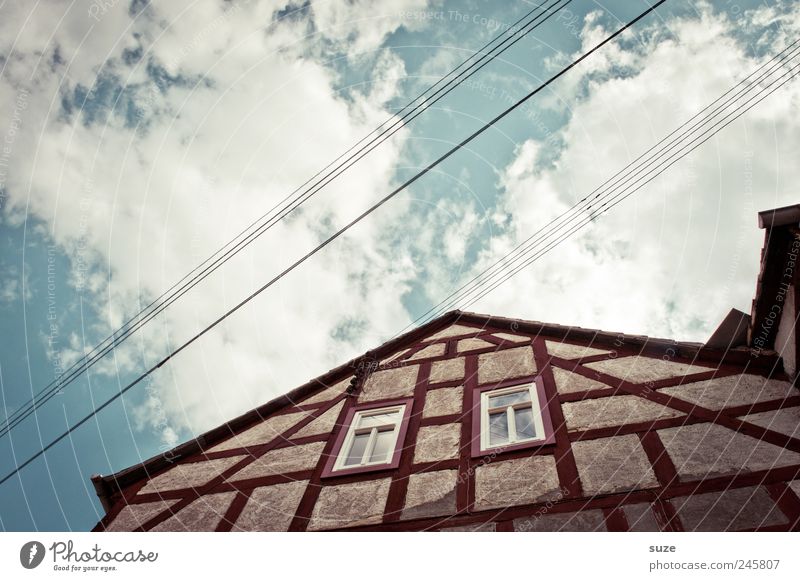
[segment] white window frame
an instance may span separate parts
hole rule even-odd
[[[492,390],[481,391],[481,411],[480,450],[485,451],[520,444],[545,440],[546,437],[536,383],[531,383]],[[516,432],[516,424],[513,409],[521,407],[527,407],[528,402],[507,405],[506,409],[509,435],[509,441],[500,444],[490,445],[489,421],[490,411],[494,412],[501,408],[489,408],[489,398],[517,392],[528,391],[530,395],[530,404],[536,436],[532,438],[518,438]]]
[[[333,467],[331,471],[349,470],[361,468],[391,464],[396,452],[397,441],[403,424],[406,404],[402,404],[379,408],[374,408],[356,411],[347,429],[347,433]],[[378,431],[393,424],[394,436],[385,460],[369,462],[368,460],[374,450],[375,443]],[[367,431],[371,434],[362,456],[362,461],[357,464],[345,464],[357,433],[366,433]],[[362,418],[385,414],[396,412],[396,423],[390,423],[364,428],[358,427]]]

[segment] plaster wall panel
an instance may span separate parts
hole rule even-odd
[[[475,475],[476,489],[475,496],[475,510],[482,510],[558,499],[562,497],[554,458],[548,454],[524,458],[494,462],[476,467]]]
[[[271,450],[246,466],[227,479],[231,481],[236,481],[273,475],[304,471],[313,469],[318,462],[326,442],[314,442],[308,444],[292,446]]]
[[[760,376],[746,374],[742,374],[682,385],[658,390],[659,392],[714,410],[766,401],[783,399],[792,395],[800,395],[798,391],[788,382],[776,380],[768,380]]]
[[[187,488],[197,488],[206,484],[244,458],[246,456],[236,456],[227,458],[179,464],[150,480],[138,493],[142,494]]]
[[[460,339],[457,344],[457,352],[461,353],[469,351],[494,347],[496,348],[497,346],[482,339],[476,338]]]
[[[329,401],[335,398],[345,392],[351,381],[351,376],[325,389],[307,399],[300,402],[304,405],[315,404]]]
[[[562,408],[569,431],[592,429],[627,424],[651,421],[682,416],[681,412],[634,395],[620,395],[574,402],[563,403]]]
[[[610,386],[603,383],[557,367],[552,367],[552,369],[558,392],[563,394],[602,389],[608,389]]]
[[[742,416],[741,419],[767,429],[779,432],[791,437],[800,438],[800,407],[794,407],[792,408],[784,408],[779,410],[769,411]]]
[[[483,384],[493,382],[497,382],[507,379],[512,379],[528,375],[533,375],[536,371],[532,348],[527,345],[479,355],[478,368],[479,383]]]
[[[132,531],[141,526],[179,501],[177,500],[167,500],[161,501],[127,505],[122,509],[114,520],[104,529],[111,532],[128,531]]]
[[[690,531],[733,531],[787,523],[786,518],[762,487],[748,487],[676,498],[670,501],[679,516],[685,530]]]
[[[630,490],[656,487],[658,482],[638,437],[632,434],[575,442],[572,447],[584,493],[588,495],[612,493]]]
[[[437,343],[429,345],[418,351],[406,359],[406,361],[410,361],[441,356],[445,354],[446,348],[446,343]]]
[[[335,485],[328,484],[323,486],[318,499],[314,507],[308,528],[310,530],[320,530],[350,527],[381,523],[391,482],[390,478]]]
[[[401,518],[409,519],[451,515],[456,513],[456,487],[458,474],[457,470],[441,470],[410,475],[405,503]]]
[[[451,388],[442,388],[428,391],[426,394],[423,414],[423,418],[436,417],[446,415],[457,414],[462,411],[463,397],[463,387],[453,387]]]
[[[296,424],[308,415],[307,411],[306,412],[290,413],[271,417],[240,433],[220,443],[208,450],[212,452],[227,450],[244,447],[249,447],[269,443],[277,437]]]
[[[254,531],[277,532],[288,530],[297,509],[308,484],[307,480],[302,480],[256,488],[252,491],[248,500],[233,528],[234,531]]]
[[[660,529],[651,506],[649,503],[638,503],[636,504],[626,505],[622,507],[625,516],[630,530],[636,532],[658,532]]]
[[[287,473],[313,469],[317,464],[325,446],[325,442],[311,442],[313,443],[271,450],[253,462],[252,462],[227,479],[231,482],[235,481]]]
[[[344,405],[344,400],[327,411],[319,417],[312,421],[299,431],[292,435],[292,439],[324,434],[333,432],[336,427],[336,422],[341,411]]]
[[[710,371],[711,368],[665,360],[658,358],[652,358],[640,356],[629,356],[589,363],[584,366],[633,383],[645,383],[669,378]]]
[[[236,492],[221,493],[204,495],[197,499],[175,514],[151,529],[154,532],[213,532],[222,520],[231,503],[236,496]]]
[[[458,458],[459,452],[461,425],[455,423],[421,427],[418,432],[414,456],[414,463],[432,462]]]
[[[607,349],[601,349],[580,345],[576,345],[548,340],[547,339],[546,344],[549,355],[567,359],[574,359],[596,355],[612,353]]]
[[[359,401],[371,401],[413,396],[419,369],[419,365],[412,365],[374,372],[366,380],[362,392],[359,396]]]
[[[690,481],[717,476],[733,475],[740,473],[781,467],[800,463],[800,455],[785,449],[715,424],[704,423],[659,430],[658,433],[682,481]]]
[[[426,341],[434,341],[462,335],[478,333],[481,329],[456,324],[448,327],[427,338]]]
[[[429,383],[439,383],[464,379],[465,373],[465,361],[463,357],[458,357],[450,359],[432,362]]]
[[[493,333],[492,336],[506,341],[518,343],[525,343],[530,342],[530,337],[522,335],[518,335],[507,333]]]
[[[520,532],[581,532],[606,531],[605,520],[601,510],[586,510],[572,513],[544,513],[528,517],[514,519],[514,530]]]

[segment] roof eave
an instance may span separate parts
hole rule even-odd
[[[764,229],[777,227],[800,223],[800,204],[793,205],[763,211],[758,213],[758,220],[759,228]]]

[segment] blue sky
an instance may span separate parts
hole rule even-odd
[[[68,364],[410,99],[533,7],[530,3],[404,0],[391,4],[372,2],[229,2],[208,1],[150,6],[145,2],[77,5],[63,1],[0,7],[0,131],[8,147],[2,157],[0,223],[0,372],[2,405],[9,414]],[[791,2],[693,2],[670,0],[653,15],[429,174],[134,390],[0,488],[0,530],[88,530],[102,515],[88,476],[122,469],[241,413],[384,341],[621,168],[800,34],[800,22]],[[730,308],[750,309],[762,234],[756,227],[756,211],[797,202],[800,91],[790,84],[627,201],[470,308],[479,312],[698,341],[705,340]],[[281,269],[646,6],[646,2],[575,2],[513,47],[263,237],[0,442],[0,466],[3,474]]]

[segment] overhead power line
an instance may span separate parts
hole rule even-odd
[[[466,309],[581,229],[637,191],[682,158],[799,74],[800,66],[795,59],[800,55],[799,38],[692,117],[570,208],[542,227],[507,254],[457,289],[442,301],[424,313],[397,335],[413,326],[425,323],[458,306]]]
[[[322,169],[176,283],[74,363],[63,373],[5,419],[0,431],[0,439],[117,347],[250,244],[364,157],[511,47],[573,0],[553,0],[546,6],[537,6],[515,22],[507,29],[484,45],[447,74],[399,110],[400,116],[393,116]]]
[[[401,185],[389,193],[346,225],[225,313],[143,373],[91,412],[22,463],[0,480],[1,485],[92,418],[204,335],[257,296],[294,270],[408,187],[441,163],[499,122],[583,61],[622,34],[667,1],[660,0],[651,6],[590,49],[475,131]]]
[[[569,231],[550,243],[520,264],[498,281],[468,302],[464,308],[468,308],[487,294],[535,262],[545,254],[563,242],[571,236],[613,208],[646,185],[695,149],[710,139],[719,132],[770,95],[795,78],[800,72],[800,64],[793,69],[792,73],[768,90],[761,91],[758,95],[749,101],[740,111],[709,129],[708,133],[693,141],[685,151],[681,151],[669,159],[668,163],[658,168],[635,184],[618,195],[600,205],[581,221],[571,227]]]

